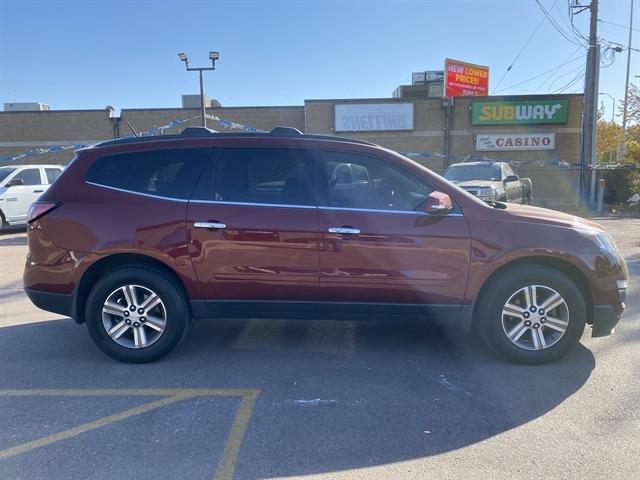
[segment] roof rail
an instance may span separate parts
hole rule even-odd
[[[332,135],[312,134],[306,134],[294,127],[276,126],[270,133],[256,132],[220,132],[201,126],[188,126],[181,133],[177,134],[136,137],[127,137],[114,139],[101,142],[95,146],[105,146],[129,143],[148,142],[163,140],[174,140],[187,137],[201,138],[212,137],[226,138],[224,137],[234,138],[250,136],[251,137],[281,137],[322,140],[331,141],[338,141],[375,146],[375,144],[368,141]]]
[[[218,133],[218,132],[203,126],[187,126],[181,133],[181,135],[186,136],[197,136],[212,135]]]
[[[303,134],[301,131],[293,127],[277,126],[271,130],[270,135],[291,137],[292,136],[302,136]]]

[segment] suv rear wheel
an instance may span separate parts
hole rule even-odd
[[[491,281],[481,299],[477,319],[483,339],[497,353],[513,361],[526,364],[541,364],[550,362],[568,353],[578,342],[584,330],[586,321],[586,304],[580,291],[573,281],[557,270],[544,266],[525,266],[508,271]]]
[[[187,303],[178,284],[172,279],[158,269],[146,266],[134,266],[115,269],[108,273],[95,284],[88,297],[86,307],[86,319],[89,332],[93,340],[100,349],[112,358],[129,363],[142,363],[155,361],[172,350],[186,334],[189,320]]]

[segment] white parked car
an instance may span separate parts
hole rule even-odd
[[[59,165],[9,165],[0,167],[0,226],[26,224],[27,214],[30,206],[60,175],[65,167]]]

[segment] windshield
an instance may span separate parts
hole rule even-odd
[[[7,166],[3,167],[0,167],[0,181],[4,180],[8,175],[17,169],[17,167],[11,166]]]
[[[449,167],[443,176],[450,181],[467,181],[474,180],[497,181],[501,181],[501,175],[500,168],[490,165],[456,165]]]

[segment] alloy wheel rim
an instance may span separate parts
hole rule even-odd
[[[112,340],[123,347],[134,349],[146,348],[158,341],[165,330],[167,317],[165,305],[157,293],[146,287],[134,284],[128,284],[119,287],[108,295],[102,306],[102,321],[104,329]]]
[[[511,343],[522,349],[536,351],[542,350],[552,347],[564,336],[569,325],[569,310],[566,301],[557,291],[550,287],[542,285],[530,285],[521,288],[511,295],[503,307],[501,317],[503,331]]]

